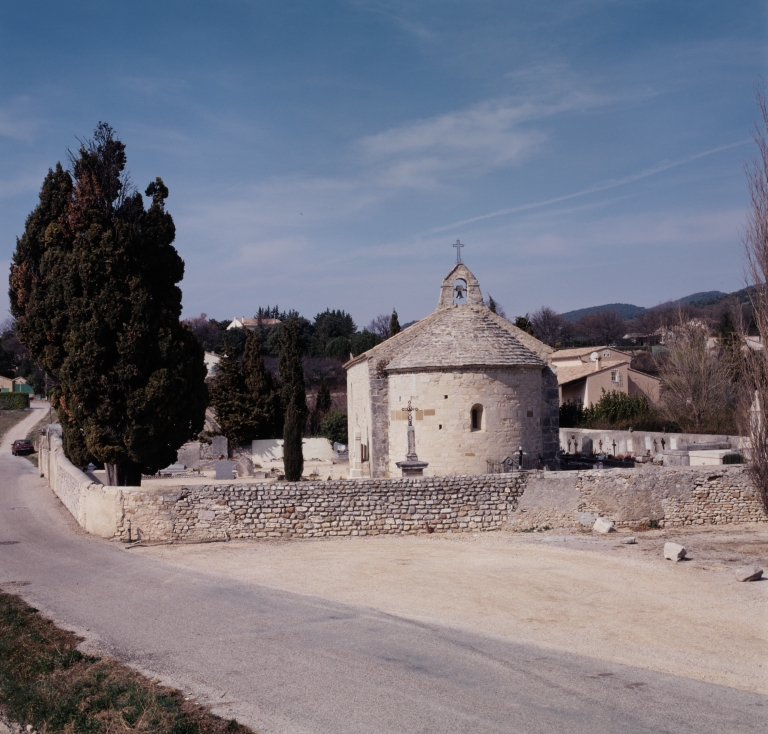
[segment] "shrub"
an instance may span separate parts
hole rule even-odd
[[[29,408],[29,393],[20,393],[4,392],[0,394],[0,409],[11,410],[17,410]]]
[[[332,443],[336,442],[344,444],[348,444],[348,420],[346,414],[338,410],[331,410],[326,417],[321,423],[318,432],[319,435],[325,437]]]
[[[675,427],[669,420],[664,420],[643,395],[630,395],[614,391],[608,392],[604,391],[598,403],[585,408],[580,402],[567,402],[560,406],[560,426],[564,428],[575,427],[625,429],[631,426],[639,430],[669,430]]]

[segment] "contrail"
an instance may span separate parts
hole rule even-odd
[[[674,161],[660,163],[653,167],[620,179],[613,179],[573,193],[546,200],[503,209],[427,230],[427,234],[433,234],[463,226],[475,222],[547,206],[594,193],[612,189],[631,183],[716,153],[744,145],[752,142],[750,139],[740,141],[683,157]]]

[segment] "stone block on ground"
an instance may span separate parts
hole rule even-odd
[[[598,517],[595,521],[592,529],[596,532],[603,534],[606,534],[615,531],[614,523],[606,518]]]
[[[738,568],[735,573],[737,581],[744,582],[760,580],[764,571],[758,566],[747,566]]]
[[[675,562],[683,560],[686,556],[686,549],[682,545],[675,543],[667,542],[664,546],[664,558]]]
[[[623,544],[636,544],[637,542],[635,536],[631,536],[629,537],[622,538],[620,542]]]

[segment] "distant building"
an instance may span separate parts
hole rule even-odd
[[[22,377],[11,378],[0,376],[0,392],[22,392],[32,394],[34,391],[32,386],[28,385],[26,380]]]
[[[206,351],[204,355],[204,360],[207,370],[207,377],[213,377],[217,374],[218,370],[218,365],[220,361],[220,357],[214,353]]]
[[[251,318],[239,317],[241,318],[236,318],[228,325],[227,330],[238,328],[246,328],[252,330],[259,328],[268,328],[280,324],[281,320],[274,318]]]
[[[660,379],[635,370],[630,367],[631,354],[606,346],[558,350],[551,354],[549,362],[557,377],[561,405],[566,402],[581,402],[586,408],[598,402],[604,392],[614,391],[632,395],[644,395],[652,404],[659,401]]]

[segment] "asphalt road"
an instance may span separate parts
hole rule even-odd
[[[587,733],[750,733],[763,731],[768,713],[768,697],[640,669],[506,641],[496,637],[414,622],[368,609],[226,580],[214,575],[180,569],[122,548],[116,544],[86,536],[24,458],[10,456],[10,441],[27,433],[23,424],[8,434],[0,447],[0,588],[18,593],[60,623],[87,636],[90,645],[186,691],[224,716],[233,716],[262,733],[384,734]]]

